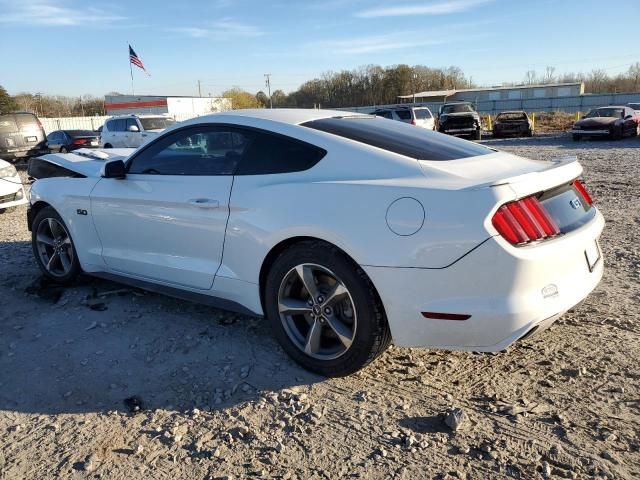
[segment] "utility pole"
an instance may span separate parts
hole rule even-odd
[[[82,96],[81,94],[79,98],[81,109],[82,114],[83,118],[85,116],[84,112],[84,108],[82,100]]]
[[[264,74],[265,79],[266,77],[266,81],[265,83],[268,89],[269,101],[270,106],[271,110],[273,108],[271,95],[270,84],[270,78],[271,74],[269,72],[268,74]]]
[[[199,97],[202,97],[201,90],[201,81],[199,80],[197,80],[198,86],[198,91]]]

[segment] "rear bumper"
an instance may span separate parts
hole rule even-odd
[[[395,345],[478,351],[500,351],[533,330],[542,331],[568,310],[578,304],[597,286],[603,275],[603,260],[600,252],[600,259],[591,272],[585,257],[585,251],[596,242],[604,226],[604,219],[598,211],[596,218],[587,225],[562,237],[539,244],[515,248],[499,237],[492,237],[452,265],[443,269],[363,267],[376,286],[384,304]],[[472,315],[468,320],[437,320],[424,318],[420,312],[454,313]]]
[[[39,155],[47,154],[51,151],[47,148],[14,148],[16,149],[0,150],[0,159],[12,161],[17,159]]]

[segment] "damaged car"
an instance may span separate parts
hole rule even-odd
[[[640,134],[640,119],[632,108],[625,106],[609,106],[594,109],[590,111],[580,120],[575,122],[571,130],[572,137],[574,141],[578,141],[586,137],[605,137],[617,140],[624,138],[626,136],[636,136]]]
[[[64,284],[84,273],[254,316],[265,316],[282,348],[303,367],[326,376],[349,375],[370,363],[390,345],[473,351],[500,351],[524,337],[540,333],[589,294],[601,280],[604,266],[599,240],[605,222],[581,180],[583,169],[575,158],[561,161],[531,160],[451,136],[370,115],[331,110],[265,109],[233,111],[198,117],[173,126],[139,149],[78,150],[67,154],[51,154],[32,160],[29,172],[34,178],[27,217],[35,262],[47,278]]]
[[[455,102],[451,103],[446,103],[441,106],[439,110],[438,125],[438,132],[456,136],[465,136],[474,140],[481,140],[482,128],[480,116],[471,102]]]
[[[506,112],[502,112],[497,115],[492,127],[493,138],[499,138],[507,136],[520,136],[531,137],[533,134],[533,123],[525,111],[508,111]]]

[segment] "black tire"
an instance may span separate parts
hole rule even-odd
[[[107,143],[106,143],[103,148],[113,148],[111,144]]]
[[[623,139],[624,135],[624,129],[621,125],[621,127],[614,129],[611,134],[611,138],[614,140],[619,140]]]
[[[482,139],[482,132],[480,128],[476,130],[472,136],[472,139],[477,141]]]
[[[44,276],[56,283],[63,284],[72,283],[82,271],[78,258],[74,244],[69,231],[62,218],[53,207],[48,206],[39,211],[32,223],[32,249],[37,263]],[[59,275],[54,274],[47,269],[41,258],[38,245],[36,241],[41,222],[47,222],[49,218],[55,220],[64,228],[66,234],[70,241],[70,248],[72,252],[72,257],[70,260],[70,268],[67,273]]]
[[[573,141],[579,141],[581,140],[581,136],[576,134],[572,134],[572,137]]]
[[[67,151],[66,146],[65,148],[64,146],[60,148],[60,153],[68,153],[68,149]]]
[[[525,136],[528,137],[532,137],[533,135],[533,131],[532,129],[528,129]]]
[[[341,251],[332,245],[319,241],[306,241],[295,245],[282,253],[274,262],[266,278],[264,292],[265,310],[276,338],[285,351],[298,363],[306,369],[319,374],[331,377],[346,376],[363,368],[384,352],[391,342],[391,336],[382,304],[372,283],[363,270]],[[319,359],[308,355],[292,341],[283,324],[278,306],[281,286],[293,269],[301,264],[313,264],[329,270],[344,284],[353,302],[353,307],[357,320],[352,343],[338,358],[328,359]]]

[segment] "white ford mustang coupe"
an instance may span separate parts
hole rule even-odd
[[[69,282],[82,272],[229,309],[267,317],[281,346],[302,366],[330,377],[351,374],[372,361],[393,341],[396,345],[499,352],[518,339],[543,330],[594,290],[603,275],[603,261],[598,241],[605,222],[579,179],[583,169],[575,159],[553,162],[526,159],[460,139],[378,117],[335,111],[311,110],[241,110],[195,118],[167,129],[161,136],[136,150],[79,150],[71,154],[52,154],[31,160],[29,174],[38,180],[33,184],[28,215],[35,258],[44,275],[57,282]]]

